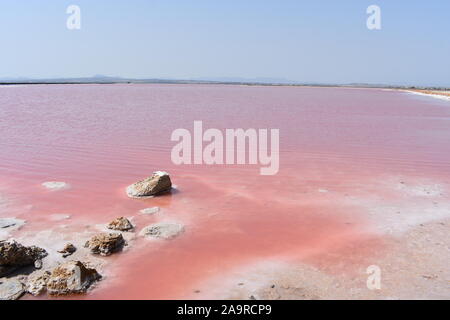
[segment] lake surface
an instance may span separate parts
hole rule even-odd
[[[0,202],[0,217],[15,217],[28,220],[22,231],[40,231],[61,223],[81,226],[103,224],[119,216],[133,217],[138,229],[157,221],[176,221],[185,224],[187,230],[179,237],[169,241],[151,241],[139,238],[125,252],[109,257],[108,276],[87,298],[195,298],[197,289],[208,291],[207,280],[227,275],[236,268],[267,259],[304,262],[314,265],[333,262],[329,252],[357,252],[351,263],[365,260],[365,251],[375,248],[382,251],[383,244],[372,230],[373,224],[364,209],[346,200],[371,195],[390,197],[390,190],[381,187],[386,180],[437,180],[444,184],[450,182],[450,102],[414,95],[403,92],[373,89],[206,85],[186,85],[121,84],[117,85],[46,85],[0,86],[0,194],[10,202],[5,209]],[[174,129],[181,128],[192,130],[194,120],[202,120],[204,128],[280,129],[280,171],[274,176],[259,176],[259,165],[217,166],[173,165],[169,154],[175,143],[169,140]],[[128,199],[124,191],[126,186],[147,176],[157,170],[169,171],[176,189],[172,194],[145,200]],[[46,181],[63,181],[71,184],[71,189],[51,193],[40,185]],[[49,217],[57,212],[71,214],[70,222],[53,222]],[[139,215],[138,210],[154,206],[161,206],[161,212],[151,216]],[[369,237],[371,246],[357,246]]]

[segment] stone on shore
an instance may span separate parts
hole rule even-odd
[[[108,229],[116,230],[121,231],[128,231],[133,229],[134,228],[130,221],[126,218],[124,217],[120,217],[110,222],[107,226]]]
[[[97,280],[101,279],[101,275],[94,269],[89,268],[79,261],[71,261],[60,265],[53,270],[47,281],[46,286],[47,292],[51,295],[62,295],[83,293]]]
[[[26,221],[14,218],[0,218],[0,229],[2,228],[4,229],[12,227],[17,227],[21,226],[26,223],[24,222]]]
[[[157,223],[148,226],[143,229],[140,233],[140,235],[145,236],[147,236],[155,238],[170,239],[174,238],[184,231],[184,227],[182,224],[176,223]]]
[[[15,279],[7,280],[1,280],[0,278],[0,300],[16,300],[20,298],[23,294],[25,292],[23,284],[19,281]]]
[[[0,277],[4,276],[18,268],[27,266],[35,264],[39,260],[47,256],[48,254],[44,249],[34,246],[26,247],[22,245],[14,240],[9,240],[7,241],[0,241]]]
[[[121,233],[102,233],[94,236],[86,242],[85,247],[90,249],[91,253],[95,254],[99,254],[103,256],[107,256],[113,253],[122,249],[125,244],[125,241]]]
[[[47,283],[50,277],[51,273],[48,271],[43,271],[32,274],[29,278],[28,276],[28,278],[26,286],[26,291],[34,296],[38,296],[46,290]]]
[[[62,254],[63,258],[65,258],[71,255],[77,250],[75,246],[73,244],[69,243],[67,243],[64,247],[63,249],[57,251]]]
[[[153,175],[141,181],[135,183],[127,187],[126,192],[129,197],[136,198],[153,196],[170,191],[172,187],[171,180],[168,173],[159,171],[153,173]]]

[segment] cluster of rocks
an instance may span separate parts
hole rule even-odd
[[[0,241],[0,300],[13,300],[21,297],[26,292],[36,296],[41,294],[46,291],[49,295],[62,295],[83,293],[87,291],[92,284],[101,279],[101,275],[95,269],[88,266],[88,264],[80,261],[70,261],[62,263],[48,270],[36,270],[42,267],[42,259],[48,255],[47,250],[34,246],[27,247],[14,240],[7,241]],[[63,257],[73,254],[76,250],[75,246],[69,243],[61,250],[57,252],[63,253]],[[14,271],[21,276],[11,278],[5,278],[9,275],[13,276]],[[28,277],[22,274],[31,273]]]
[[[158,171],[153,173],[153,175],[141,181],[139,181],[127,187],[126,191],[128,196],[134,198],[150,197],[168,192],[172,189],[172,183],[168,172]],[[141,230],[139,235],[165,239],[172,239],[184,231],[184,226],[178,223],[168,222],[163,222],[147,226]],[[154,214],[159,211],[159,207],[153,207],[140,210],[140,214]]]
[[[48,254],[46,250],[35,246],[26,247],[14,240],[0,241],[0,300],[18,299],[26,292],[36,296],[46,292],[50,295],[62,295],[84,293],[97,281],[102,278],[98,271],[87,263],[76,260],[64,262],[48,270],[36,270],[42,267],[42,261]],[[123,249],[127,244],[121,232],[133,232],[135,227],[126,217],[119,217],[107,224],[106,228],[114,231],[93,235],[84,245],[92,255],[108,256]],[[165,172],[157,171],[151,176],[128,187],[126,191],[128,196],[134,198],[151,197],[168,192],[173,188],[169,175]],[[174,222],[161,222],[144,227],[139,234],[140,236],[166,239],[172,239],[184,231],[184,226]],[[77,248],[71,243],[67,243],[64,247],[57,251],[64,259],[77,252]],[[31,272],[30,276],[24,276],[8,279],[4,277],[14,272],[24,270],[25,267],[29,267]],[[50,182],[42,185],[48,188],[61,190],[68,187],[62,183]],[[5,228],[17,224],[20,220],[8,219],[1,219],[0,228]],[[141,210],[141,214],[153,214],[159,211],[158,206]]]
[[[36,296],[46,290],[50,295],[60,295],[85,292],[89,288],[92,283],[101,278],[97,271],[89,268],[80,261],[72,261],[62,264],[50,271],[35,272],[28,278],[24,277],[24,283],[18,279],[12,279],[0,278],[0,300],[11,300],[20,298],[26,291]],[[37,262],[49,255],[44,249],[34,246],[27,247],[14,240],[8,241],[0,241],[0,276],[3,277],[10,274],[15,271],[19,271],[25,267],[31,267],[36,266]],[[41,262],[38,266],[42,266]]]

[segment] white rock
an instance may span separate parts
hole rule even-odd
[[[0,279],[0,300],[16,300],[21,297],[24,292],[24,287],[22,283],[17,280],[6,280]]]
[[[160,208],[158,207],[152,207],[150,208],[146,208],[139,211],[141,214],[150,215],[154,214],[160,211]]]
[[[50,217],[51,220],[54,221],[59,221],[66,220],[71,218],[71,215],[67,214],[51,214]]]
[[[182,224],[170,222],[161,222],[163,223],[158,223],[150,225],[141,230],[140,235],[149,237],[167,239],[171,239],[177,236],[184,231],[184,227]]]
[[[18,219],[14,218],[0,218],[0,228],[4,228],[4,229],[12,227],[19,227],[25,224],[25,221],[23,220]]]
[[[70,188],[70,185],[64,182],[48,181],[50,182],[46,182],[42,183],[42,186],[52,191],[58,191],[68,189]]]

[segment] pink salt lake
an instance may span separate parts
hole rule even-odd
[[[75,225],[104,224],[119,216],[134,216],[137,230],[151,223],[168,219],[184,223],[187,230],[175,240],[154,242],[139,238],[127,251],[108,257],[107,276],[86,298],[106,299],[111,298],[140,299],[195,298],[195,291],[211,278],[226,276],[231,270],[260,261],[272,259],[316,265],[343,263],[348,272],[367,261],[368,252],[381,254],[385,249],[382,237],[374,234],[365,208],[348,204],[347,197],[358,198],[370,194],[390,198],[390,190],[378,189],[378,182],[389,177],[408,179],[438,179],[443,183],[450,183],[450,106],[448,102],[397,91],[369,89],[208,85],[48,85],[0,86],[0,194],[10,205],[0,210],[0,217],[17,217],[28,221],[20,232],[44,230],[62,222],[48,219],[54,213],[71,214],[70,223]],[[280,170],[276,176],[259,176],[259,166],[215,166],[173,165],[170,158],[172,131],[178,128],[192,129],[194,120],[202,120],[205,128],[276,128],[280,130]],[[156,170],[168,170],[177,189],[171,194],[144,200],[128,199],[124,191],[126,186],[150,174]],[[70,189],[52,193],[41,186],[44,181],[63,181],[70,184]],[[151,216],[139,215],[139,209],[160,206],[161,212]]]

